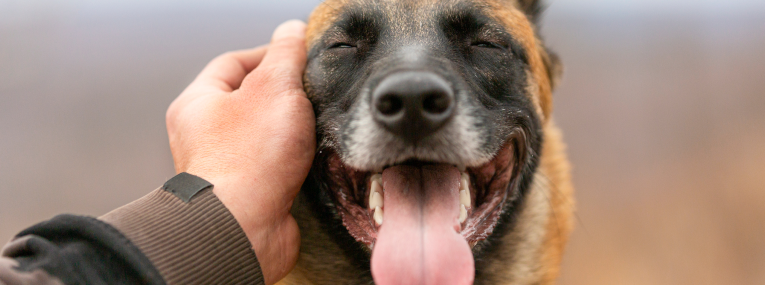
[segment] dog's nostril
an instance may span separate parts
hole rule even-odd
[[[373,90],[371,98],[374,118],[378,124],[382,126],[395,135],[408,141],[415,142],[434,133],[447,123],[454,114],[455,106],[455,98],[453,89],[444,78],[434,73],[422,71],[405,71],[392,74],[383,79]]]
[[[381,114],[386,115],[393,115],[400,112],[403,108],[404,103],[401,97],[393,94],[387,94],[380,98],[376,103],[376,107]]]
[[[423,110],[428,113],[435,114],[440,114],[448,110],[451,104],[451,98],[445,94],[441,92],[432,92],[424,96],[423,105]]]

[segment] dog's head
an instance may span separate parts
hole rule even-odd
[[[547,53],[536,33],[534,23],[540,8],[537,1],[511,0],[399,0],[326,0],[311,16],[308,31],[309,57],[305,76],[306,90],[315,107],[319,147],[311,177],[315,185],[313,205],[329,219],[329,223],[342,224],[361,250],[352,254],[371,263],[372,274],[378,284],[467,284],[474,279],[474,258],[479,258],[490,246],[491,237],[511,223],[536,170],[543,138],[542,127],[551,111],[551,91],[558,66],[556,60]]]

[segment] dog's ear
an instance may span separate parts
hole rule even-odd
[[[515,0],[517,6],[520,10],[524,12],[531,21],[536,24],[537,21],[543,9],[542,2],[541,0]]]
[[[557,54],[552,51],[548,48],[545,48],[545,52],[543,54],[543,59],[545,66],[550,82],[551,90],[555,89],[559,83],[563,75],[563,66]]]

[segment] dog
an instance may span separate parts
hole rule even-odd
[[[562,137],[552,117],[552,92],[561,73],[559,61],[543,44],[536,27],[542,5],[536,0],[326,0],[310,15],[307,33],[308,61],[304,77],[305,89],[316,111],[318,148],[312,169],[291,210],[299,225],[301,236],[300,256],[296,268],[279,284],[553,284],[558,276],[562,253],[572,227],[573,200],[569,166]]]

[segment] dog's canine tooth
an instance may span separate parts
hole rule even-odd
[[[378,173],[379,174],[375,174],[371,176],[370,180],[374,182],[375,181],[377,181],[381,186],[382,184],[382,175]]]
[[[383,200],[382,196],[379,192],[375,191],[372,191],[369,200],[369,208],[372,209],[383,207]],[[376,185],[376,182],[372,182],[375,183]]]
[[[461,190],[459,193],[460,204],[466,207],[467,208],[471,207],[471,199],[470,192],[467,190]]]
[[[469,192],[469,185],[470,179],[468,174],[463,172],[461,175],[460,186],[460,190],[468,190]]]
[[[465,205],[460,204],[459,222],[462,223],[466,220],[467,216],[467,210],[465,206]]]
[[[380,180],[372,180],[371,183],[370,197],[372,192],[382,192],[383,190],[382,184]]]
[[[374,211],[374,213],[373,217],[375,221],[378,225],[382,225],[383,221],[383,211],[380,207],[376,207]]]

